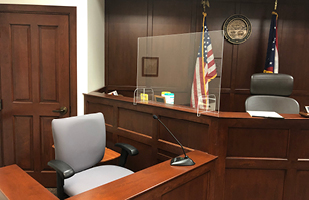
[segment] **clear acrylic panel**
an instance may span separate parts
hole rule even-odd
[[[136,89],[134,93],[134,104],[139,103],[146,103],[150,101],[161,103],[172,104],[176,106],[191,108],[196,110],[198,116],[204,112],[211,112],[215,114],[219,114],[220,106],[221,78],[223,55],[224,34],[221,29],[220,31],[210,31],[206,34],[202,32],[194,33],[170,35],[147,37],[138,38],[137,82]]]

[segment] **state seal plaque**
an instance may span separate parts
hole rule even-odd
[[[230,43],[235,44],[240,44],[244,42],[250,37],[252,29],[251,28],[251,23],[247,17],[243,15],[237,14],[231,16],[224,22],[223,27],[225,37]]]

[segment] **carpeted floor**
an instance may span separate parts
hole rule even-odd
[[[57,196],[57,188],[47,188],[48,190],[56,196]]]

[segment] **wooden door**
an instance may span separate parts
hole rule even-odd
[[[77,98],[72,96],[71,90],[76,89],[76,85],[70,85],[71,80],[70,63],[70,36],[69,19],[68,15],[57,14],[17,13],[0,13],[1,53],[0,58],[2,111],[1,109],[2,125],[2,143],[3,165],[9,165],[15,163],[44,185],[50,187],[55,185],[55,172],[46,164],[49,160],[54,159],[54,150],[52,147],[53,142],[51,128],[51,119],[62,117],[67,117],[77,112],[71,113],[71,98]],[[53,112],[55,110],[60,110],[61,106],[69,109],[66,114]]]

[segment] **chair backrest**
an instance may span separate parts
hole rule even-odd
[[[292,76],[285,74],[274,74],[262,73],[252,74],[251,78],[250,93],[255,96],[250,96],[245,103],[245,107],[246,111],[274,111],[280,113],[295,114],[299,114],[299,106],[298,102],[294,99],[287,97],[292,93],[293,87],[293,83],[294,81]]]
[[[290,96],[292,92],[293,88],[294,79],[291,75],[283,74],[263,73],[252,74],[251,78],[250,93],[254,95],[265,95],[286,96]]]
[[[62,160],[68,164],[77,172],[91,167],[98,163],[103,157],[105,152],[106,140],[106,133],[104,117],[102,113],[97,113],[95,114],[91,114],[80,116],[57,119],[52,120],[52,125],[53,137],[55,148],[55,156],[56,160]]]
[[[246,100],[245,105],[246,111],[274,111],[278,113],[289,114],[298,114],[299,112],[299,105],[297,101],[295,99],[287,97],[274,96],[260,95],[254,95],[256,96],[251,96]]]

